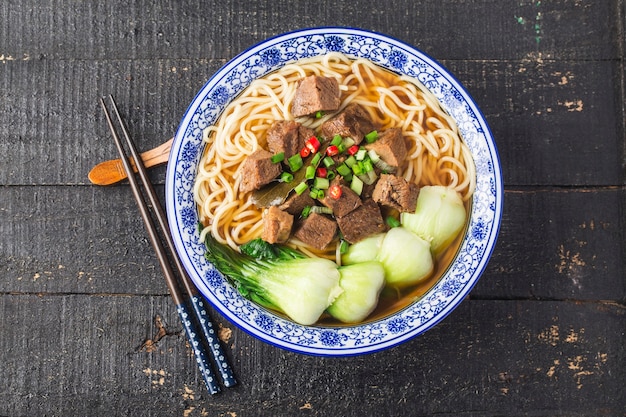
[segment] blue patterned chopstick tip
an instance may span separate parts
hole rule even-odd
[[[204,346],[201,342],[200,335],[195,331],[194,326],[186,306],[183,303],[176,306],[178,312],[190,345],[192,347],[200,372],[210,394],[217,394],[220,390],[216,378],[209,362],[208,361]]]
[[[195,295],[190,298],[192,306],[198,318],[203,333],[208,345],[211,350],[218,369],[223,380],[223,384],[227,387],[233,387],[237,382],[218,338],[212,322],[207,312],[201,297],[197,295]]]

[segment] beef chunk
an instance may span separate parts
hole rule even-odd
[[[315,131],[302,125],[300,125],[299,128],[298,132],[299,136],[299,140],[303,143],[305,143],[310,137],[315,135]]]
[[[341,195],[339,199],[335,199],[329,196],[327,190],[324,198],[320,201],[323,205],[332,209],[335,216],[340,217],[344,216],[355,209],[361,206],[362,202],[360,197],[346,185],[344,184],[342,180],[334,179],[331,185],[338,185],[341,189]]]
[[[238,189],[242,192],[248,192],[259,188],[267,184],[277,177],[281,172],[281,168],[280,164],[276,164],[271,161],[272,153],[260,148],[259,148],[245,159],[240,168],[241,182]]]
[[[292,104],[291,114],[295,117],[306,116],[314,113],[318,111],[329,111],[338,110],[340,103],[340,92],[338,83],[335,78],[312,75],[299,81]]]
[[[351,243],[355,243],[371,235],[384,232],[386,229],[379,206],[372,200],[364,200],[361,206],[342,217],[337,218],[338,225],[345,240]]]
[[[300,124],[294,121],[287,121],[281,120],[273,123],[272,126],[268,129],[266,138],[269,150],[274,154],[284,152],[286,159],[298,152],[304,145],[304,141],[300,142],[299,131]]]
[[[369,115],[360,105],[354,103],[347,106],[344,110],[334,117],[321,125],[322,133],[326,138],[333,138],[336,134],[345,137],[351,137],[357,145],[363,140],[364,136],[374,130],[374,126],[370,120]]]
[[[372,196],[373,200],[382,205],[393,208],[401,212],[415,212],[419,187],[415,184],[407,181],[404,178],[388,174],[382,174],[377,182]]]
[[[294,220],[294,216],[282,210],[275,206],[271,206],[264,212],[263,221],[263,228],[262,239],[270,243],[283,243],[287,241],[290,235]]]
[[[305,219],[304,219],[296,231],[294,235],[298,239],[308,245],[321,250],[325,249],[335,236],[337,229],[337,223],[333,220],[323,215],[316,213],[312,213]]]
[[[310,193],[306,192],[300,194],[294,193],[286,199],[284,203],[279,206],[280,209],[289,213],[294,216],[299,217],[303,209],[307,206],[313,206],[316,202],[310,197]]]
[[[314,131],[294,121],[279,120],[273,123],[267,132],[266,138],[269,150],[274,154],[284,152],[286,159],[299,152],[305,145],[305,141],[309,138],[314,135]]]
[[[373,149],[380,157],[384,161],[388,164],[394,167],[400,167],[406,159],[408,151],[406,145],[401,129],[397,128],[391,128],[379,133],[378,138],[375,142],[365,145],[365,148],[369,150]]]

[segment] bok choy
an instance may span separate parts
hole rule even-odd
[[[362,240],[350,246],[347,252],[342,256],[342,264],[351,265],[369,261],[376,261],[381,263],[384,269],[386,283],[392,287],[401,288],[414,284],[428,277],[434,269],[434,262],[430,250],[430,244],[404,227],[395,227],[383,234],[378,234]]]
[[[385,284],[385,272],[383,266],[379,262],[374,261],[370,261],[339,267],[340,279],[340,285],[343,291],[326,311],[335,318],[345,323],[355,323],[363,321],[377,306],[379,295]]]
[[[420,188],[415,213],[401,213],[401,225],[430,243],[432,252],[436,256],[451,244],[463,227],[466,221],[466,211],[461,197],[455,190],[442,186],[425,186]]]
[[[327,259],[319,258],[310,258],[289,248],[270,244],[260,239],[256,239],[241,246],[241,254],[228,246],[220,244],[208,233],[205,242],[207,250],[206,257],[218,270],[231,279],[243,296],[262,305],[282,312],[298,324],[309,325],[315,323],[323,313],[343,291],[339,284],[340,275],[336,263]]]

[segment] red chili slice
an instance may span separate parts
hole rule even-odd
[[[327,151],[326,152],[328,156],[334,156],[338,154],[339,152],[339,151],[338,147],[334,145],[330,145],[327,149]]]
[[[350,156],[354,155],[358,152],[359,148],[359,146],[357,145],[351,145],[353,146],[349,147],[347,151]]]
[[[303,158],[305,158],[309,156],[311,152],[311,150],[307,147],[303,147],[300,151],[300,156]]]
[[[317,177],[326,178],[327,176],[328,170],[324,167],[319,167],[318,169],[317,167],[316,175]]]
[[[313,136],[312,136],[305,142],[305,146],[309,149],[311,153],[314,153],[318,151],[321,145],[317,137]]]
[[[334,199],[337,200],[340,198],[342,194],[342,190],[340,186],[335,184],[329,187],[328,192],[329,196]]]

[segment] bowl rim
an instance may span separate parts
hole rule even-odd
[[[373,31],[351,27],[322,26],[291,31],[270,37],[242,51],[215,72],[197,93],[182,117],[173,142],[166,174],[166,205],[168,220],[176,251],[194,284],[213,307],[239,328],[269,344],[291,351],[319,356],[350,356],[376,352],[395,346],[415,337],[434,327],[456,308],[473,288],[484,271],[494,249],[500,229],[504,192],[499,155],[490,129],[482,113],[467,90],[444,66],[416,47],[390,36]],[[420,299],[392,315],[370,322],[339,327],[329,326],[302,326],[280,317],[236,295],[236,290],[207,262],[203,266],[198,246],[189,240],[194,234],[193,214],[189,204],[189,170],[197,169],[197,161],[204,147],[196,142],[203,124],[211,115],[205,116],[208,104],[223,99],[216,94],[224,81],[249,60],[258,59],[260,52],[270,51],[272,47],[302,40],[302,44],[318,38],[346,42],[365,40],[367,58],[380,65],[377,59],[386,59],[384,67],[396,72],[403,72],[407,62],[392,62],[374,50],[384,45],[389,55],[395,51],[400,59],[403,55],[433,74],[437,80],[429,80],[428,89],[442,82],[441,94],[435,94],[444,108],[460,123],[455,114],[466,115],[469,119],[467,127],[476,138],[476,145],[487,165],[479,171],[489,174],[479,199],[475,193],[471,207],[470,221],[458,252],[444,276],[450,273],[461,255],[471,257],[472,266],[470,271],[464,268],[454,272],[460,274],[459,287],[450,289],[451,293],[443,306],[439,305],[416,320],[411,314],[399,317],[420,303],[440,285],[441,279]],[[251,72],[242,76],[239,92],[234,88],[226,103],[239,94],[256,76]],[[292,61],[288,59],[275,62],[276,68],[265,70],[264,75]],[[473,222],[477,203],[482,208],[480,223]],[[430,305],[439,303],[442,294],[435,293],[436,297],[427,300]],[[238,301],[236,306],[224,303],[225,297]],[[441,101],[444,93],[452,95],[448,104]],[[471,250],[480,253],[474,259],[466,249],[471,244]],[[464,108],[457,112],[451,106],[460,105]],[[357,50],[348,56],[357,57],[361,52]],[[299,59],[308,57],[295,52]],[[254,315],[255,321],[251,321],[247,314]],[[478,245],[470,239],[478,237]]]

